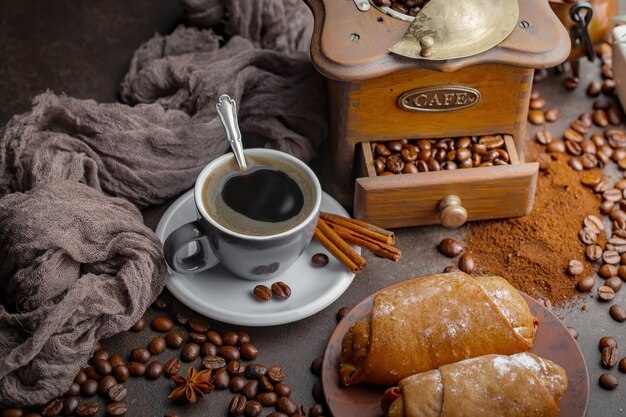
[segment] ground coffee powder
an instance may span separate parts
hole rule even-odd
[[[555,305],[563,305],[577,296],[575,287],[576,279],[567,273],[569,261],[575,259],[583,262],[584,270],[580,277],[595,275],[594,264],[586,260],[584,252],[585,246],[578,240],[578,233],[581,228],[584,217],[591,214],[600,216],[599,209],[601,201],[591,190],[579,183],[581,174],[568,167],[566,154],[555,154],[552,158],[543,153],[537,153],[536,145],[530,144],[527,160],[533,160],[533,154],[539,156],[541,164],[533,210],[529,215],[513,219],[476,222],[469,225],[466,240],[468,250],[472,252],[476,260],[478,275],[486,274],[502,276],[518,289],[537,299],[547,299]]]

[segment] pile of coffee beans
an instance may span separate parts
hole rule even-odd
[[[609,370],[618,365],[618,370],[623,373],[626,373],[626,356],[618,360],[619,348],[617,340],[611,336],[604,336],[599,340],[600,359],[600,363],[602,367]],[[600,375],[599,380],[599,385],[606,390],[614,390],[619,384],[618,380],[612,373],[605,372]]]
[[[160,312],[149,324],[153,333],[145,346],[138,346],[130,350],[126,361],[121,355],[111,353],[97,344],[87,367],[80,370],[64,395],[37,409],[27,410],[20,408],[0,408],[0,417],[10,417],[93,416],[97,415],[122,416],[126,414],[132,401],[125,383],[131,378],[142,378],[153,381],[162,381],[180,373],[186,375],[188,367],[197,366],[193,363],[198,361],[201,368],[212,370],[212,383],[215,390],[230,390],[237,399],[223,414],[258,417],[266,407],[274,407],[275,411],[269,414],[274,417],[306,416],[304,405],[298,405],[290,398],[291,389],[285,382],[285,374],[282,368],[276,365],[270,366],[251,362],[259,357],[260,351],[251,341],[250,335],[246,332],[230,331],[220,333],[212,329],[209,320],[192,312],[165,293],[158,297],[152,307]],[[134,332],[143,332],[149,323],[143,316],[130,330]],[[326,409],[318,402],[308,411],[314,416],[322,416]],[[167,397],[172,386],[169,382],[164,385],[163,397]],[[164,411],[165,417],[177,417],[176,412]],[[96,400],[98,395],[103,400]]]
[[[542,125],[548,122],[555,122],[560,117],[560,111],[554,107],[549,107],[547,101],[541,97],[539,91],[532,89],[529,104],[528,120],[535,125]]]
[[[438,250],[444,255],[451,258],[461,255],[458,262],[458,268],[454,266],[449,266],[444,269],[444,273],[460,270],[470,275],[474,271],[476,266],[474,258],[472,254],[468,252],[465,252],[465,246],[460,242],[452,238],[445,238],[438,244]]]
[[[376,174],[382,176],[401,174],[408,174],[465,168],[484,167],[510,164],[510,158],[505,146],[505,138],[513,139],[510,135],[491,135],[441,139],[395,140],[382,143],[376,142],[370,142],[374,159],[373,163]]]
[[[281,281],[271,284],[271,288],[261,284],[254,287],[253,290],[253,294],[258,300],[262,301],[266,301],[270,300],[273,296],[279,300],[285,300],[291,296],[291,289],[288,285]]]
[[[380,7],[388,7],[400,13],[405,14],[411,16],[416,16],[421,10],[428,2],[430,0],[374,0],[374,4]]]

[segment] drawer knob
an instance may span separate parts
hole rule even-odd
[[[453,195],[448,195],[441,200],[439,204],[440,216],[440,222],[444,227],[451,228],[456,228],[461,226],[467,221],[467,210],[462,206],[460,197]]]

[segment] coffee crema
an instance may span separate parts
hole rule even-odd
[[[296,166],[290,162],[269,157],[246,155],[248,170],[241,172],[234,157],[224,162],[209,175],[202,186],[202,203],[210,218],[228,230],[245,235],[264,236],[278,234],[294,228],[305,220],[313,209],[315,203],[314,187],[309,177]]]

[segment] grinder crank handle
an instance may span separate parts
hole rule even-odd
[[[588,2],[579,2],[572,5],[569,11],[570,18],[574,21],[574,25],[571,28],[571,36],[573,45],[577,42],[582,43],[582,47],[584,48],[585,54],[590,61],[594,61],[595,55],[592,42],[589,34],[588,27],[591,21],[593,14],[593,8]]]

